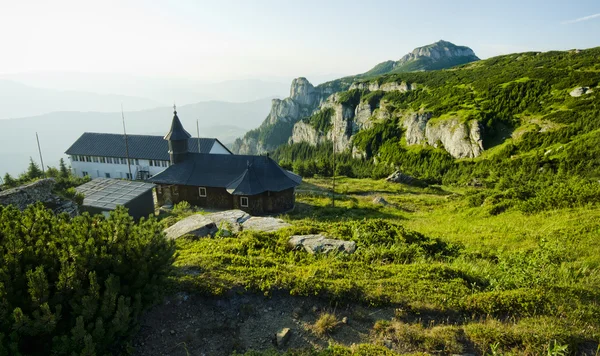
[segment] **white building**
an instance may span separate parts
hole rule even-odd
[[[162,136],[140,135],[127,135],[127,146],[124,134],[92,133],[86,132],[65,152],[68,156],[74,174],[81,177],[88,175],[93,178],[99,177],[106,178],[117,178],[143,180],[147,179],[161,172],[170,165],[170,160],[168,142],[164,140]],[[190,138],[188,143],[189,151],[214,154],[232,154],[217,138]],[[129,155],[129,165],[126,159]],[[131,167],[131,176],[128,174]]]

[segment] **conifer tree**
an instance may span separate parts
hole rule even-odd
[[[14,187],[17,185],[17,181],[8,173],[6,173],[3,179],[5,187],[12,188],[10,187]]]
[[[39,202],[22,212],[13,207],[0,207],[0,354],[21,355],[101,355],[120,352],[134,327],[141,310],[153,302],[163,289],[173,261],[174,245],[164,237],[160,224],[152,218],[135,223],[124,208],[120,207],[107,218],[85,214],[74,218],[63,215],[56,216]]]
[[[27,170],[25,174],[25,177],[29,180],[31,180],[43,177],[43,173],[42,171],[36,162],[30,157],[30,162]]]
[[[68,168],[65,163],[63,158],[61,158],[59,164],[60,178],[69,178],[70,174],[70,172]]]

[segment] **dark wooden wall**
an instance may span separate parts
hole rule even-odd
[[[200,197],[199,191],[199,187],[187,186],[170,186],[162,185],[157,188],[157,197],[159,205],[163,205],[168,202],[175,204],[182,201],[186,201],[195,206],[211,209],[225,210],[232,209],[239,209],[254,215],[272,214],[281,213],[293,209],[295,201],[294,187],[280,192],[266,192],[256,195],[248,196],[248,207],[241,207],[241,196],[229,194],[225,188],[220,188],[206,187],[206,197]]]

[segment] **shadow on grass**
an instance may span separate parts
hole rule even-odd
[[[294,210],[288,214],[288,217],[293,220],[299,220],[309,218],[319,221],[337,221],[347,219],[361,219],[365,218],[372,219],[376,218],[389,219],[404,219],[403,217],[378,210],[379,209],[368,207],[358,207],[323,206],[313,205],[305,203],[297,202]]]

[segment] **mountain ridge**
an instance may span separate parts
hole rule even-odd
[[[314,86],[304,77],[294,79],[290,87],[290,96],[281,100],[273,100],[270,112],[267,117],[259,127],[246,133],[244,137],[236,139],[232,147],[233,152],[241,154],[262,154],[274,149],[279,145],[285,143],[292,134],[293,125],[301,119],[309,116],[334,93],[348,90],[355,81],[373,76],[368,73],[372,71],[341,78]],[[421,68],[426,58],[432,57],[428,66],[453,66],[454,62],[445,60],[445,58],[462,58],[460,65],[478,59],[470,48],[463,46],[458,46],[446,41],[439,41],[432,44],[416,48],[411,52],[402,57],[400,61],[402,65],[398,68],[394,67],[396,62],[390,61],[390,68],[379,68],[378,72],[391,73],[402,68],[407,68],[411,65]],[[379,63],[375,68],[383,64]]]

